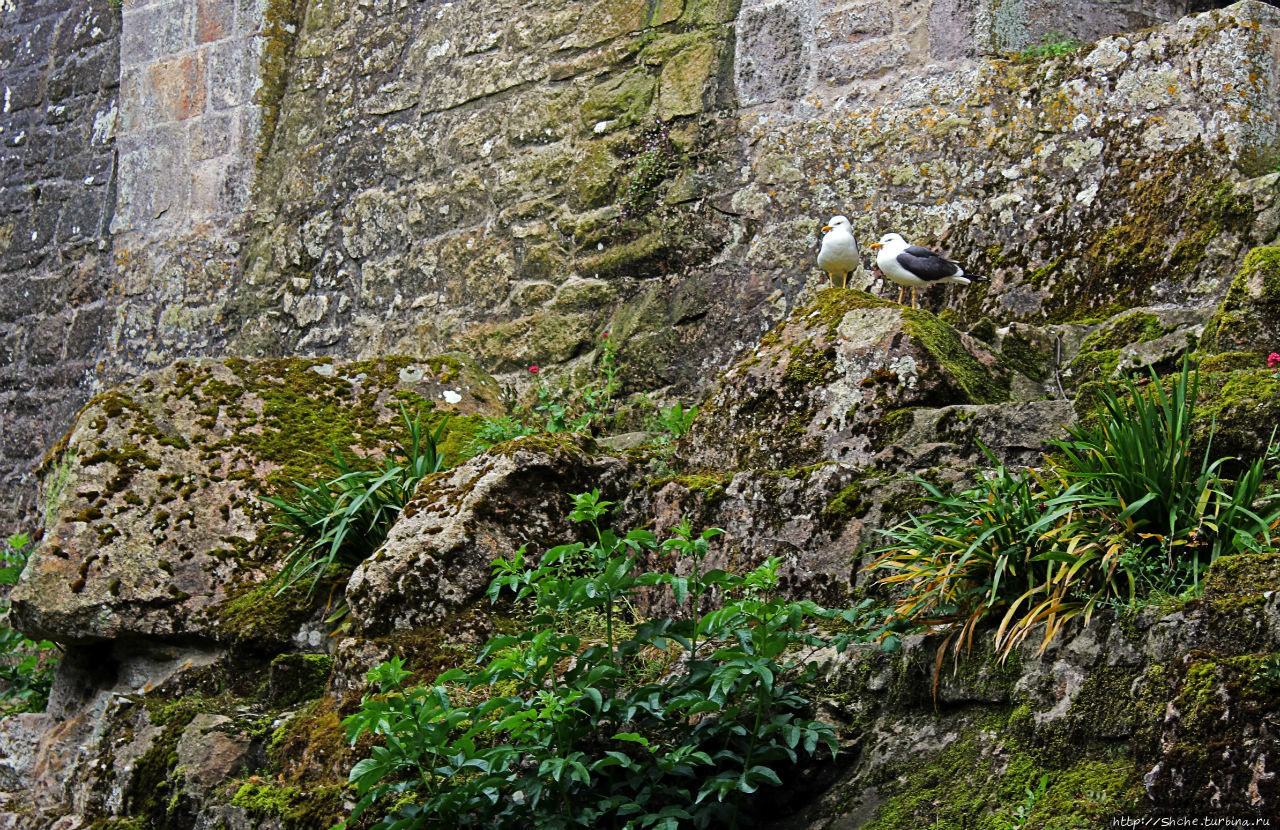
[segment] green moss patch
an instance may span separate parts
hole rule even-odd
[[[1049,372],[1049,365],[1053,357],[1053,350],[1050,344],[1041,338],[1033,337],[1023,326],[1012,327],[1001,343],[1000,357],[1005,366],[1024,375],[1032,380],[1041,381],[1047,379]]]
[[[168,706],[156,707],[152,712],[152,722],[163,729],[147,750],[134,762],[130,785],[125,795],[125,803],[128,814],[143,819],[146,827],[167,829],[193,826],[194,817],[190,801],[181,790],[180,776],[174,775],[178,760],[177,746],[183,732],[199,712],[194,701],[181,701]]]
[[[316,698],[323,694],[334,663],[333,657],[323,654],[304,654],[285,654],[275,657],[270,664],[268,691],[273,706],[285,707]]]
[[[886,473],[878,470],[867,470],[858,474],[856,480],[843,488],[829,500],[823,511],[823,519],[830,527],[843,527],[850,519],[862,516],[873,506],[871,495],[875,485],[884,479]]]
[[[1126,346],[1156,339],[1169,331],[1154,314],[1138,311],[1133,311],[1106,323],[1102,328],[1088,336],[1081,345],[1081,351],[1094,351],[1119,349]]]
[[[331,826],[343,816],[342,787],[336,785],[304,788],[271,783],[250,781],[241,784],[230,801],[233,806],[245,808],[253,819],[279,819],[284,830],[322,830]]]
[[[1163,326],[1155,315],[1137,310],[1109,321],[1083,341],[1080,352],[1069,364],[1069,375],[1074,384],[1111,379],[1115,376],[1120,366],[1124,347],[1155,340],[1172,330]]]
[[[724,497],[726,486],[732,478],[732,473],[716,473],[705,472],[655,478],[649,482],[649,488],[655,491],[671,483],[675,483],[700,496],[708,503],[718,501]]]
[[[1202,341],[1204,350],[1211,352],[1250,350],[1265,353],[1280,351],[1280,247],[1259,247],[1250,251],[1245,258],[1240,272],[1235,278],[1213,317],[1206,325]]]
[[[294,633],[324,605],[330,593],[337,590],[336,582],[328,580],[317,585],[315,593],[308,593],[307,583],[297,584],[278,594],[279,586],[273,583],[249,584],[235,589],[231,598],[218,608],[216,624],[219,634],[236,643],[258,650],[270,650],[288,647]]]
[[[995,374],[982,364],[964,347],[955,329],[928,312],[915,309],[903,309],[903,328],[926,351],[933,357],[954,381],[972,403],[983,404],[1003,402],[1009,400],[1009,380],[1007,374],[1001,375]],[[966,401],[947,401],[947,403],[961,403]]]
[[[1203,447],[1209,443],[1211,431],[1214,456],[1226,455],[1251,460],[1265,447],[1280,419],[1280,383],[1269,369],[1199,374],[1199,399],[1193,415],[1197,445]]]

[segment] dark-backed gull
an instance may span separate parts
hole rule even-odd
[[[912,308],[916,306],[916,289],[937,283],[968,285],[975,280],[986,280],[985,276],[967,275],[959,264],[925,247],[908,244],[898,233],[888,233],[870,247],[878,250],[876,263],[885,277],[900,286],[898,302],[902,301],[903,289],[909,287],[912,291]]]

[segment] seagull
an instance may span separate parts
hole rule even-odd
[[[850,221],[842,214],[832,217],[822,229],[824,233],[817,259],[818,266],[828,274],[833,286],[847,288],[850,273],[862,269],[861,257],[856,240],[851,231]],[[837,275],[841,275],[841,282],[837,285]]]
[[[909,244],[898,233],[887,233],[876,243],[871,245],[871,249],[879,249],[876,262],[884,276],[900,286],[898,302],[902,303],[903,289],[910,287],[912,291],[912,308],[916,307],[916,289],[937,283],[968,285],[974,280],[985,281],[986,277],[966,274],[959,264],[925,247]]]

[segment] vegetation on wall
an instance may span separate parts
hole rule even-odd
[[[1057,30],[1044,33],[1039,44],[1029,46],[1021,51],[1010,54],[1010,60],[1021,63],[1029,63],[1069,54],[1079,49],[1083,44]]]
[[[1167,391],[1153,374],[1145,387],[1128,378],[1122,388],[1103,385],[1097,423],[1068,426],[1068,438],[1056,441],[1047,472],[1012,473],[992,457],[995,471],[976,486],[953,496],[922,480],[930,510],[886,532],[889,542],[871,567],[891,571],[881,582],[904,585],[907,591],[895,602],[894,614],[928,631],[942,632],[954,649],[971,646],[979,624],[997,619],[996,643],[1004,655],[1035,633],[1043,650],[1072,618],[1088,619],[1096,609],[1199,590],[1205,568],[1223,554],[1258,552],[1269,547],[1280,521],[1280,495],[1262,491],[1266,463],[1277,454],[1274,442],[1233,480],[1223,476],[1224,466],[1239,459],[1211,456],[1211,446],[1198,456],[1192,449],[1192,418],[1198,391],[1197,377],[1186,361]]]
[[[664,180],[681,170],[679,153],[671,139],[668,124],[656,119],[649,127],[642,131],[630,149],[624,167],[625,172],[617,199],[617,204],[622,220],[638,218],[652,210],[657,188]]]
[[[398,657],[375,668],[368,677],[381,693],[364,697],[359,711],[344,722],[351,743],[370,733],[381,740],[349,773],[359,799],[350,821],[375,808],[385,812],[377,827],[398,830],[435,827],[749,827],[759,816],[750,799],[759,789],[779,786],[788,766],[805,757],[837,750],[833,728],[803,715],[809,702],[798,689],[814,672],[797,650],[830,644],[812,632],[813,623],[838,616],[812,603],[779,597],[777,559],[771,559],[742,576],[704,567],[708,541],[722,531],[695,532],[686,521],[663,543],[645,529],[619,535],[602,524],[611,505],[594,492],[575,495],[570,520],[591,525],[596,541],[554,546],[533,562],[522,551],[496,563],[488,594],[495,600],[511,593],[532,615],[518,633],[492,637],[481,651],[478,668],[447,670],[429,687],[403,689],[408,673]],[[679,615],[640,620],[631,605],[644,590],[666,590]],[[670,560],[671,569],[656,571],[644,567],[658,553]]]
[[[35,712],[44,710],[52,683],[57,654],[54,644],[48,641],[31,641],[7,624],[8,602],[0,600],[0,716],[24,712]],[[16,583],[27,562],[30,539],[26,533],[16,533],[4,540],[4,549],[0,556],[0,585],[11,586]]]
[[[639,402],[627,405],[620,401],[619,393],[622,388],[622,367],[618,358],[619,343],[607,331],[600,335],[601,349],[588,377],[579,383],[573,378],[556,384],[548,380],[542,367],[530,365],[529,372],[536,377],[534,401],[527,405],[513,407],[513,415],[484,418],[467,446],[469,453],[475,454],[504,441],[530,434],[567,432],[598,435],[616,428],[617,424],[631,422],[646,403],[653,410],[643,426],[657,434],[657,443],[667,443],[687,432],[698,410],[697,406],[686,408],[678,401],[669,407],[655,407],[642,396]]]

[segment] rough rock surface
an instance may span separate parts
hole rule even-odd
[[[606,497],[618,495],[626,478],[626,464],[617,458],[593,457],[591,441],[563,436],[529,436],[503,444],[446,473],[424,480],[390,533],[384,546],[352,574],[345,593],[360,634],[372,636],[398,630],[443,625],[450,614],[478,601],[490,581],[493,561],[510,555],[527,543],[534,551],[576,538],[580,534],[565,518],[572,506],[570,495],[598,488]]]
[[[694,464],[721,469],[756,467],[779,469],[832,460],[864,465],[911,422],[910,409],[954,403],[994,403],[1008,399],[1009,374],[987,348],[924,311],[907,309],[862,292],[829,289],[763,338],[758,346],[726,373],[710,393],[687,439],[686,457]]]
[[[1205,328],[1205,346],[1213,352],[1255,352],[1268,353],[1280,351],[1280,247],[1259,247],[1250,252],[1213,318]],[[1280,173],[1273,174],[1280,181]]]
[[[1251,458],[1280,416],[1280,384],[1263,365],[1274,325],[1268,281],[1279,221],[1276,10],[1253,2],[1087,45],[1054,59],[983,57],[988,43],[1014,49],[1084,4],[1005,3],[983,23],[980,4],[726,0],[307,4],[290,51],[271,53],[279,118],[261,158],[257,211],[217,231],[115,251],[114,316],[94,332],[113,352],[106,374],[164,365],[175,352],[276,356],[323,352],[371,358],[359,365],[312,359],[189,361],[136,378],[93,400],[44,467],[48,528],[13,602],[18,624],[68,644],[47,712],[0,720],[0,827],[328,828],[343,815],[346,777],[355,757],[340,724],[366,690],[365,669],[398,654],[419,682],[468,657],[469,643],[519,621],[479,599],[494,557],[574,539],[567,496],[596,486],[622,504],[615,523],[665,533],[681,519],[723,527],[708,564],[740,568],[780,555],[787,593],[835,605],[876,591],[860,570],[881,529],[915,507],[914,475],[958,489],[982,473],[984,446],[1008,465],[1034,464],[1065,421],[1088,416],[1097,382],[1135,365],[1167,370],[1188,352],[1204,359],[1197,422],[1219,450]],[[1280,812],[1271,772],[1280,629],[1275,554],[1219,559],[1202,598],[1098,616],[1046,650],[993,661],[982,643],[933,684],[938,642],[910,637],[896,656],[865,647],[831,662],[818,710],[845,728],[843,755],[765,804],[790,828],[974,826],[1022,803],[1041,774],[1050,776],[1037,815],[1087,824],[1124,810],[1153,815],[1201,805],[1261,816]],[[256,496],[317,469],[332,440],[358,453],[385,452],[400,400],[456,410],[450,454],[462,448],[474,413],[501,411],[499,386],[463,358],[421,358],[455,345],[520,387],[532,362],[567,375],[594,359],[604,330],[615,338],[628,387],[685,393],[716,382],[690,434],[671,451],[541,435],[506,443],[424,483],[383,547],[345,585],[350,615],[339,632],[324,622],[323,597],[279,599],[263,584],[282,552]],[[991,283],[924,292],[925,310],[909,310],[861,291],[824,292],[812,259],[817,224],[836,211],[852,216],[861,239],[894,229],[962,259]],[[1088,36],[1177,11],[1109,0],[1088,6]],[[668,163],[661,181],[637,184],[644,135],[659,117],[668,131],[648,134]],[[296,10],[271,7],[271,26],[287,29]],[[5,458],[31,454],[5,432]]]
[[[1271,816],[1280,804],[1280,788],[1268,768],[1277,744],[1270,725],[1278,714],[1274,675],[1264,668],[1268,656],[1280,646],[1280,606],[1267,588],[1276,584],[1277,555],[1223,557],[1210,569],[1203,598],[1174,609],[1148,608],[1137,614],[1102,614],[1058,640],[1041,655],[1028,645],[1002,663],[988,653],[974,651],[954,666],[949,657],[938,668],[935,641],[907,638],[900,653],[885,654],[866,646],[831,660],[831,694],[854,705],[831,708],[851,741],[835,776],[826,770],[825,794],[777,826],[785,828],[870,828],[881,830],[924,825],[969,826],[981,818],[1013,812],[1042,773],[1048,776],[1048,790],[1033,802],[1029,826],[1070,816],[1088,827],[1117,814],[1162,816]]]
[[[183,355],[426,355],[459,348],[514,384],[527,364],[576,366],[605,328],[620,336],[630,389],[696,391],[822,283],[812,259],[818,224],[833,213],[847,213],[864,242],[890,229],[941,248],[994,278],[991,287],[945,297],[962,329],[982,319],[1068,322],[1133,305],[1216,301],[1250,246],[1275,243],[1278,187],[1270,173],[1277,141],[1276,9],[1253,1],[1170,23],[1191,5],[1183,2],[983,2],[643,0],[343,4],[278,4],[264,14],[261,76],[262,135],[239,137],[257,177],[252,213],[169,240],[120,239],[107,296],[82,316],[64,315],[24,336],[52,361],[70,317],[65,356],[80,359],[74,379],[40,377],[36,393],[14,397],[28,417],[48,389],[64,390],[59,428],[94,384],[155,368]],[[224,148],[209,146],[190,196],[222,198],[219,180],[242,182],[248,158],[223,170]],[[644,138],[657,117],[669,125],[660,178],[643,177]],[[1087,45],[1056,58],[1011,54],[1055,29]],[[7,463],[28,472],[40,448],[15,436],[0,443]],[[134,124],[160,105],[135,83],[120,116]],[[188,118],[159,131],[194,154],[203,134]],[[181,67],[197,61],[184,41],[160,87],[181,90]],[[217,26],[229,8],[215,0],[180,6]],[[164,24],[165,13],[131,8],[126,24]],[[226,68],[240,90],[253,61],[208,66]],[[32,278],[22,288],[34,297],[52,281]],[[157,207],[157,229],[178,220]],[[932,290],[925,300],[936,312],[945,296]]]
[[[252,632],[265,636],[294,636],[259,624],[270,595],[252,596],[259,583],[278,568],[283,546],[266,531],[261,497],[294,480],[309,481],[333,445],[367,452],[397,431],[397,399],[464,414],[494,410],[498,393],[491,380],[460,358],[392,359],[339,365],[327,360],[241,361],[190,360],[142,377],[93,399],[51,463],[45,493],[48,527],[11,599],[14,623],[33,636],[72,644],[129,637],[234,639]],[[453,391],[458,403],[445,403],[444,390]]]
[[[115,142],[119,95],[120,8],[99,0],[56,1],[14,0],[0,4],[0,263],[0,409],[6,414],[0,426],[0,521],[14,524],[33,511],[39,458],[69,426],[77,411],[92,394],[92,377],[106,350],[101,334],[113,310],[107,296],[113,267],[108,232],[115,206]]]

